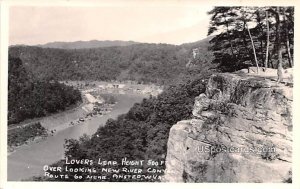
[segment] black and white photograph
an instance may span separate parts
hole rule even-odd
[[[293,131],[295,114],[293,100],[295,54],[295,4],[275,5],[214,4],[197,1],[130,1],[121,3],[95,4],[71,4],[72,1],[56,5],[51,4],[7,5],[7,58],[6,79],[7,93],[0,93],[6,95],[5,118],[4,122],[6,146],[0,146],[6,153],[6,182],[135,182],[158,183],[283,183],[290,187],[293,183],[294,160],[294,140]]]

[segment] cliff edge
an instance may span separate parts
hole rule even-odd
[[[256,76],[243,74],[222,73],[211,76],[206,87],[206,92],[196,97],[193,112],[193,119],[181,121],[171,127],[168,142],[168,149],[166,161],[166,171],[164,177],[164,181],[169,182],[286,182],[291,177],[292,161],[292,88],[283,84],[278,84],[274,81]]]

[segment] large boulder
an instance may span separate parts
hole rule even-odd
[[[224,73],[211,76],[208,82],[205,94],[201,94],[195,100],[193,115],[194,119],[181,121],[174,125],[170,131],[168,143],[168,150],[166,162],[166,171],[164,177],[164,181],[175,182],[284,182],[291,177],[292,161],[292,88],[283,84],[278,84],[274,81],[254,76]]]

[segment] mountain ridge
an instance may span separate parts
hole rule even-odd
[[[130,40],[127,41],[123,40],[91,40],[83,41],[85,40],[69,41],[57,41],[49,42],[42,44],[36,44],[32,45],[24,44],[19,44],[11,45],[8,47],[28,46],[32,46],[44,48],[48,48],[67,49],[89,49],[93,48],[114,47],[120,47],[133,45],[144,44],[148,44],[167,45],[178,46],[189,47],[196,46],[200,43],[204,41],[210,40],[213,37],[208,37],[197,41],[178,44],[160,43],[141,42]]]
[[[58,41],[50,42],[43,44],[33,45],[31,46],[36,46],[44,48],[50,48],[69,49],[81,49],[96,48],[103,47],[122,46],[127,46],[135,44],[139,44],[139,42],[131,41],[113,40],[104,40],[102,41],[98,40],[94,40],[84,41],[80,40],[78,41],[68,42],[62,41]]]

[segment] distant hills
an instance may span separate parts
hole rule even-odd
[[[52,42],[40,45],[36,45],[39,47],[46,48],[50,48],[69,49],[79,49],[96,48],[103,47],[122,46],[127,46],[135,44],[138,44],[138,42],[130,41],[113,40],[115,41],[108,40],[102,41],[95,40],[91,40],[89,41],[83,41],[65,42]]]
[[[129,41],[99,41],[77,42],[59,42],[49,43],[42,46],[11,46],[9,49],[9,56],[21,59],[27,71],[31,73],[36,77],[41,79],[58,80],[104,80],[106,81],[117,80],[121,81],[126,80],[131,80],[143,83],[147,83],[170,84],[170,82],[176,82],[181,80],[180,78],[190,75],[192,72],[197,74],[202,73],[208,73],[211,67],[212,53],[208,50],[210,37],[193,43],[187,43],[180,45],[140,43]],[[191,61],[192,50],[197,47],[200,53],[196,60]],[[192,66],[186,66],[188,62]]]

